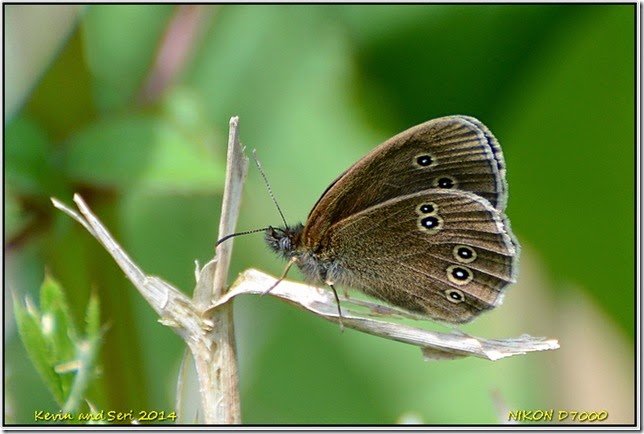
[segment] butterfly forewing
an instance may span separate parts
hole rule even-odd
[[[469,191],[488,200],[501,213],[505,207],[507,192],[505,180],[505,165],[497,141],[486,127],[474,118],[462,116],[451,116],[433,120],[411,128],[397,135],[380,145],[351,167],[328,188],[315,205],[305,225],[304,240],[313,245],[319,240],[319,236],[330,226],[356,213],[399,196],[434,188]]]

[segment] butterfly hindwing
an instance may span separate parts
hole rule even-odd
[[[517,246],[502,215],[487,200],[468,192],[433,189],[396,198],[353,215],[331,227],[321,242],[325,252],[334,252],[330,258],[341,272],[336,276],[327,276],[332,281],[336,278],[338,284],[358,289],[395,305],[401,305],[440,320],[457,323],[469,321],[479,313],[500,304],[504,287],[515,280],[517,268]]]

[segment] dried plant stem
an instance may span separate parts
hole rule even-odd
[[[71,209],[56,199],[52,198],[54,206],[67,214],[84,226],[107,250],[141,294],[160,317],[163,324],[172,328],[185,341],[193,356],[198,377],[201,400],[200,419],[207,424],[241,424],[237,365],[232,310],[232,302],[212,309],[213,300],[218,300],[223,295],[230,261],[232,242],[223,243],[217,251],[217,257],[204,266],[198,273],[197,283],[192,300],[183,293],[160,278],[147,275],[136,265],[77,193],[73,198],[80,212]],[[220,234],[233,232],[240,205],[242,186],[245,178],[247,163],[239,143],[237,131],[238,120],[235,116],[230,122],[229,149],[227,176],[220,228]]]
[[[193,352],[197,372],[202,390],[203,401],[206,421],[210,423],[237,424],[241,423],[237,363],[232,302],[221,306],[221,309],[208,310],[208,319],[212,324],[212,330],[208,333],[212,345],[208,351]],[[219,238],[234,232],[241,202],[242,190],[248,168],[248,159],[244,157],[238,134],[238,117],[233,117],[230,122],[226,179],[219,230]],[[213,276],[202,276],[203,285],[197,285],[193,298],[196,308],[203,312],[215,301],[224,295],[232,251],[233,242],[225,242],[217,247],[217,263]],[[204,392],[203,388],[211,389]]]

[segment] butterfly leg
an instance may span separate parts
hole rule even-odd
[[[327,285],[329,285],[332,290],[336,300],[338,312],[338,320],[340,328],[340,329],[343,333],[344,330],[344,325],[343,325],[341,309],[340,302],[337,292],[332,282],[331,282],[326,281]]]
[[[288,272],[292,266],[294,264],[299,260],[294,256],[287,264],[284,271],[281,276],[277,281],[261,294],[262,296],[267,294],[271,292],[281,281],[285,279]],[[344,331],[344,326],[342,320],[342,315],[341,311],[340,302],[337,292],[332,282],[325,282],[330,286],[332,290],[337,304],[338,312],[338,320],[341,331]]]
[[[293,264],[297,262],[297,258],[293,256],[287,264],[281,276],[277,281],[261,294],[262,296],[267,294],[271,292],[279,283],[285,279],[288,272],[292,266]]]

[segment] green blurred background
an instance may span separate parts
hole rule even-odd
[[[241,142],[256,150],[289,223],[303,219],[330,181],[369,150],[405,128],[442,115],[465,114],[479,118],[495,133],[505,151],[510,189],[508,214],[523,249],[519,282],[508,290],[504,305],[461,329],[469,333],[490,338],[516,337],[524,333],[560,339],[561,349],[491,362],[475,359],[425,363],[418,349],[338,327],[270,297],[243,296],[234,301],[243,421],[249,424],[487,424],[507,421],[507,410],[609,411],[608,423],[634,423],[635,264],[635,43],[635,5],[449,5],[173,6],[169,5],[33,6],[5,5],[5,171],[4,175],[5,285],[5,423],[33,423],[34,410],[59,411],[31,364],[17,334],[10,294],[36,298],[46,270],[62,284],[80,324],[92,289],[98,293],[107,330],[101,352],[100,371],[87,396],[100,410],[174,410],[175,386],[184,345],[158,318],[99,245],[76,223],[51,206],[50,195],[68,203],[78,191],[145,272],[159,275],[191,295],[194,284],[194,259],[204,263],[212,257],[217,231],[229,117],[239,115]],[[237,230],[280,224],[279,217],[255,168],[251,166]],[[269,253],[260,234],[236,238],[231,277],[251,266],[279,275],[285,265]]]

